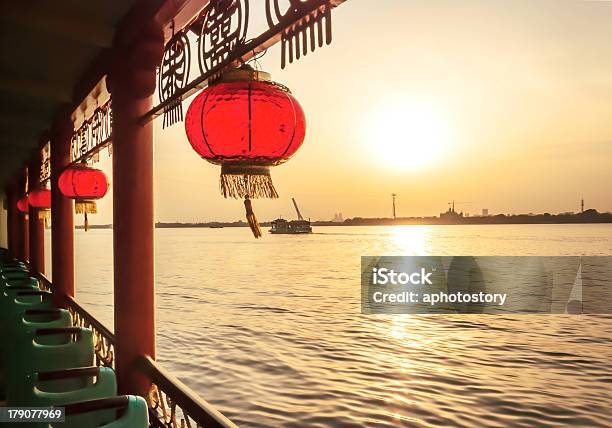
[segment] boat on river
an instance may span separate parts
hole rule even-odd
[[[290,220],[290,221],[280,218],[279,218],[271,222],[271,229],[268,231],[272,234],[307,234],[312,233],[312,229],[310,220],[304,219],[300,211],[294,198],[292,198],[293,204],[295,208],[298,218],[297,220]]]

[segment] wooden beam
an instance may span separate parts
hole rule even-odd
[[[98,56],[92,61],[87,69],[82,75],[79,81],[74,85],[73,98],[73,110],[77,109],[81,103],[103,78],[108,72],[111,65],[118,53],[119,47],[127,44],[140,34],[145,25],[155,18],[157,14],[166,2],[174,0],[136,0],[134,4],[128,12],[122,19],[117,26],[113,42],[113,49],[103,49]]]
[[[48,117],[44,116],[24,115],[21,114],[5,113],[0,112],[0,135],[3,135],[3,130],[8,129],[18,129],[24,126],[24,124],[30,127],[34,127],[38,129],[43,129],[49,125]]]
[[[40,32],[60,37],[66,40],[86,46],[102,47],[103,48],[111,46],[113,38],[113,28],[103,23],[95,21],[95,16],[84,19],[78,16],[71,16],[64,13],[60,14],[52,10],[45,10],[33,7],[25,2],[18,2],[12,10],[2,15],[2,21],[11,25],[30,31]]]
[[[50,82],[45,82],[28,79],[21,79],[4,76],[0,76],[0,91],[14,94],[20,96],[26,96],[34,98],[50,99],[62,102],[66,102],[71,100],[71,93],[70,89],[61,86]]]

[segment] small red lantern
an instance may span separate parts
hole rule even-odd
[[[97,213],[97,207],[96,200],[105,196],[109,188],[109,183],[107,177],[103,171],[90,167],[85,164],[78,164],[69,167],[63,171],[59,178],[58,183],[59,188],[62,194],[67,197],[75,200],[75,212],[78,214],[84,214],[84,230],[88,231],[88,214],[93,214]]]
[[[194,150],[207,161],[221,166],[220,190],[224,197],[244,198],[248,222],[256,238],[262,235],[251,205],[251,198],[278,198],[270,176],[270,167],[285,163],[304,142],[306,123],[302,108],[286,87],[271,81],[270,74],[244,66],[238,69],[233,69],[223,74],[219,80],[205,89],[194,99],[189,108],[185,120],[186,134]]]
[[[30,192],[28,196],[28,201],[30,206],[37,209],[48,210],[51,208],[51,194],[50,190],[46,189],[37,189]]]
[[[28,201],[30,206],[38,210],[38,215],[39,219],[43,219],[47,220],[49,218],[49,214],[51,207],[51,193],[49,189],[35,189],[37,190],[30,191],[28,195]]]
[[[28,214],[29,210],[28,196],[27,195],[17,201],[17,207],[20,212],[24,214]]]

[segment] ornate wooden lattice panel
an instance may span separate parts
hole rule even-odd
[[[89,161],[96,162],[99,158],[99,153],[104,147],[109,147],[109,154],[111,153],[112,133],[112,105],[110,100],[97,108],[94,112],[74,133],[71,142],[71,162],[76,163]]]
[[[163,126],[168,126],[183,120],[182,100],[214,81],[226,67],[239,65],[252,59],[277,42],[281,43],[281,64],[282,68],[332,41],[332,10],[346,0],[210,0],[202,10],[183,28],[174,33],[166,45],[165,52],[159,71],[158,86],[159,104],[143,117],[143,122],[164,114]],[[248,34],[254,11],[265,17],[266,29],[259,34]],[[192,66],[193,56],[197,56],[198,70]]]
[[[49,180],[51,175],[50,154],[50,142],[46,142],[43,146],[41,150],[41,159],[39,180],[41,184],[45,183]]]

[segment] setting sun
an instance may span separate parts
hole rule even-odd
[[[379,160],[387,166],[401,170],[416,170],[433,166],[441,159],[449,148],[450,142],[450,130],[448,121],[444,114],[433,106],[425,104],[421,105],[408,105],[404,103],[397,103],[374,116],[367,134],[368,142],[379,154]]]

